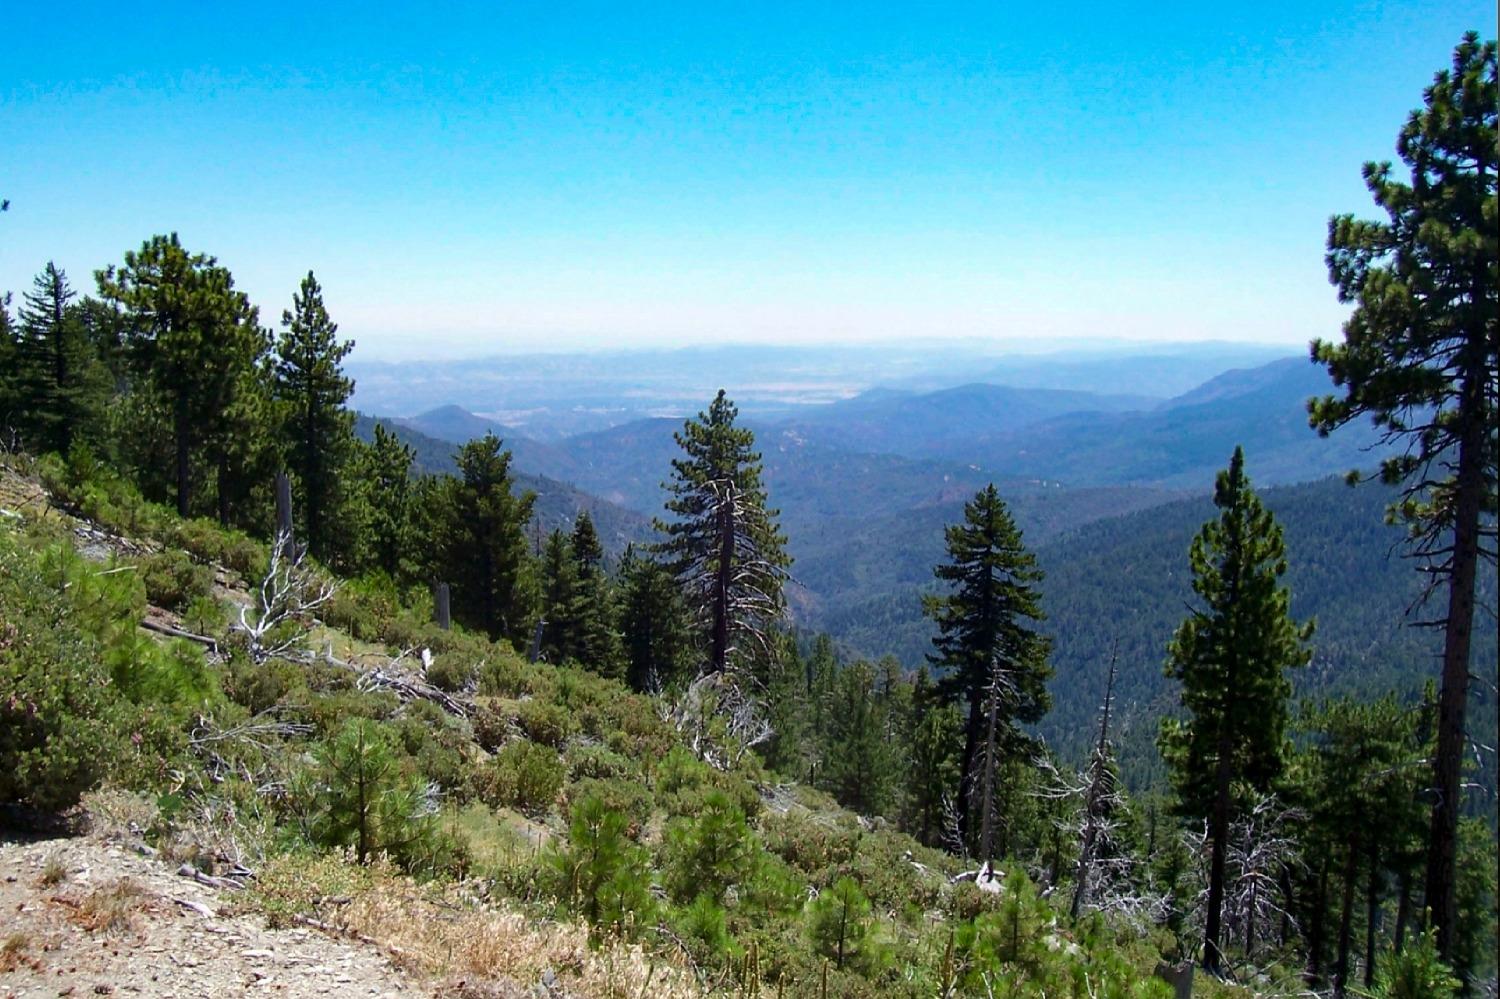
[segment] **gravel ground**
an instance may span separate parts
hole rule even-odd
[[[92,838],[20,841],[0,839],[0,998],[113,995],[193,997],[252,996],[350,996],[413,997],[454,993],[403,975],[378,948],[301,928],[270,930],[258,916],[221,914],[219,891],[176,875],[158,862]]]

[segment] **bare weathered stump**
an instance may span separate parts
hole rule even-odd
[[[1169,984],[1173,988],[1175,999],[1191,999],[1194,970],[1194,964],[1190,960],[1178,965],[1173,965],[1161,960],[1157,965],[1155,971],[1155,976]]]
[[[534,663],[538,661],[540,657],[540,646],[543,634],[544,628],[547,622],[543,619],[538,619],[534,631],[529,651],[528,658],[530,662]]]
[[[289,550],[293,549],[292,541],[293,521],[291,487],[289,478],[284,471],[277,471],[275,478],[276,534],[278,540],[285,539],[284,542]]]
[[[451,626],[450,601],[450,585],[445,582],[440,582],[434,585],[434,620],[440,629],[449,630]]]

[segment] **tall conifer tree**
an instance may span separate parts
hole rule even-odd
[[[619,584],[622,592],[619,604],[620,630],[623,640],[627,679],[631,687],[639,691],[656,691],[672,686],[691,665],[692,639],[687,610],[671,573],[656,561],[627,546],[619,567]]]
[[[412,532],[411,500],[413,489],[411,470],[414,454],[411,448],[377,421],[370,445],[360,449],[360,475],[368,505],[367,534],[364,551],[370,564],[386,573],[392,579],[400,579],[407,570]]]
[[[999,769],[997,755],[1017,752],[1027,741],[1017,724],[1037,722],[1051,706],[1046,684],[1051,672],[1047,660],[1051,642],[1037,630],[1043,618],[1037,586],[1043,576],[997,490],[991,483],[964,506],[964,522],[945,529],[949,562],[935,567],[934,574],[951,588],[948,594],[926,597],[923,608],[939,627],[928,660],[943,671],[937,685],[946,703],[961,703],[966,711],[962,760],[963,788],[956,798],[960,828],[975,848],[985,852],[991,844],[976,842],[973,818],[994,797],[995,787],[985,787],[986,764],[991,775]]]
[[[95,383],[92,347],[77,313],[76,294],[68,283],[65,273],[49,261],[34,280],[33,289],[24,295],[20,313],[20,332],[15,358],[18,390],[25,402],[25,435],[32,450],[66,452],[96,407],[90,403],[100,395],[90,389]]]
[[[657,522],[657,529],[667,537],[660,547],[700,624],[708,672],[722,673],[730,669],[732,653],[752,660],[770,655],[768,628],[784,611],[782,585],[790,559],[784,551],[785,539],[775,522],[779,511],[768,508],[752,431],[735,425],[737,409],[721,389],[706,413],[686,422],[675,438],[686,456],[672,461],[673,479],[665,485],[671,495],[665,507],[673,519]]]
[[[1430,562],[1434,583],[1446,591],[1442,674],[1426,886],[1440,953],[1451,958],[1456,909],[1455,888],[1461,785],[1477,566],[1482,557],[1495,558],[1500,411],[1500,239],[1497,235],[1497,175],[1500,171],[1497,132],[1497,49],[1494,40],[1483,44],[1470,32],[1454,52],[1452,70],[1439,73],[1399,135],[1397,150],[1412,175],[1409,183],[1395,179],[1389,162],[1365,164],[1365,183],[1389,221],[1368,221],[1340,214],[1329,221],[1327,265],[1341,301],[1355,305],[1341,343],[1313,342],[1313,359],[1326,365],[1343,394],[1311,400],[1312,423],[1324,433],[1366,414],[1400,449],[1382,463],[1381,478],[1404,489],[1392,513],[1409,524],[1415,552]]]
[[[1289,615],[1290,591],[1279,582],[1287,567],[1281,528],[1251,488],[1244,469],[1244,451],[1237,446],[1228,469],[1218,474],[1214,498],[1221,515],[1205,524],[1191,544],[1190,556],[1194,590],[1201,603],[1177,629],[1169,649],[1165,675],[1181,683],[1181,702],[1190,717],[1164,720],[1159,742],[1184,814],[1207,819],[1212,849],[1203,966],[1215,975],[1223,968],[1222,912],[1228,839],[1236,785],[1267,793],[1282,770],[1290,683],[1285,671],[1307,663],[1312,624],[1296,625]]]
[[[134,364],[145,386],[157,394],[167,412],[171,428],[176,502],[180,516],[192,514],[192,460],[201,447],[219,432],[246,382],[247,368],[253,368],[264,351],[264,335],[258,324],[258,313],[243,293],[235,289],[232,275],[211,256],[188,253],[175,233],[146,240],[138,251],[128,251],[122,266],[110,266],[96,273],[101,297],[122,307],[127,325],[126,341]]]
[[[605,676],[620,678],[624,671],[619,633],[614,626],[613,596],[604,567],[604,551],[591,517],[586,510],[579,510],[568,542],[575,569],[576,585],[571,613],[576,629],[576,657],[586,667]]]
[[[506,637],[517,643],[530,639],[527,629],[534,609],[529,603],[528,579],[534,579],[525,537],[526,526],[530,521],[536,495],[528,491],[518,496],[511,493],[510,452],[501,450],[501,440],[492,433],[464,445],[458,452],[459,477],[442,480],[433,499],[430,562],[434,578],[451,582],[453,615],[461,621],[496,638]]]
[[[336,515],[341,493],[341,480],[353,451],[353,414],[343,407],[353,390],[353,382],[343,374],[341,363],[355,343],[337,339],[338,328],[328,315],[316,277],[309,270],[293,300],[293,308],[282,313],[282,331],[276,345],[273,391],[280,408],[287,455],[297,484],[307,543],[314,556],[329,559],[335,532],[329,520]]]

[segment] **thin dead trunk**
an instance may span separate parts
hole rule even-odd
[[[993,839],[994,831],[994,779],[997,733],[998,705],[1000,693],[998,661],[991,664],[994,673],[990,687],[987,719],[984,772],[982,786],[982,817],[980,851],[980,860],[990,862],[994,859]]]

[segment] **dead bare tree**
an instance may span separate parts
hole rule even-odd
[[[252,595],[252,602],[240,608],[236,628],[247,636],[252,660],[257,663],[289,656],[306,643],[312,613],[330,601],[337,591],[337,584],[307,561],[304,552],[296,551],[290,530],[279,530],[273,542],[266,572]]]
[[[662,707],[663,716],[682,736],[686,744],[700,759],[719,770],[730,770],[754,747],[768,741],[774,733],[757,700],[747,692],[747,686],[724,674],[707,672],[694,681],[676,700]]]
[[[1105,825],[1110,822],[1109,816],[1122,806],[1116,787],[1111,748],[1108,739],[1108,730],[1112,705],[1113,686],[1117,675],[1118,641],[1116,639],[1111,656],[1104,704],[1101,714],[1100,733],[1087,772],[1088,780],[1082,815],[1082,830],[1075,888],[1070,908],[1072,919],[1077,919],[1088,893],[1096,851]]]
[[[1252,961],[1258,944],[1276,942],[1281,923],[1296,927],[1289,900],[1285,896],[1284,872],[1301,866],[1292,829],[1303,813],[1282,804],[1274,794],[1259,797],[1230,827],[1226,843],[1223,917],[1227,940],[1237,938],[1243,941],[1246,959]],[[1190,855],[1198,859],[1200,867],[1207,856],[1207,828],[1186,833]],[[1206,886],[1197,896],[1193,919],[1200,918],[1207,900]],[[1207,869],[1199,871],[1203,885],[1207,885]]]

